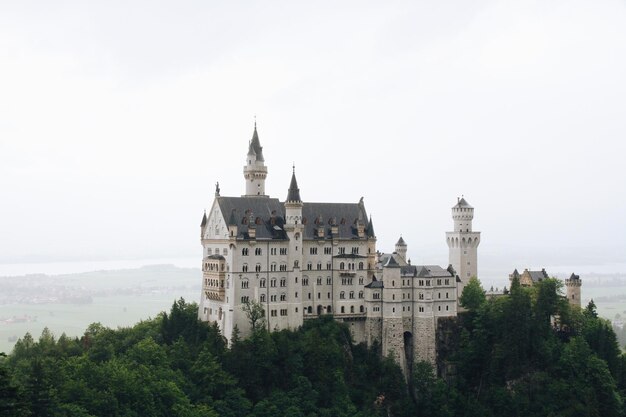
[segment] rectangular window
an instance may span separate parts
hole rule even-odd
[[[332,247],[325,247],[324,250],[324,254],[327,255],[331,255],[332,253]]]

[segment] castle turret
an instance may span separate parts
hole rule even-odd
[[[295,167],[294,165],[287,198],[284,204],[285,208],[285,222],[284,229],[287,234],[289,241],[288,260],[290,269],[293,269],[294,276],[297,276],[302,267],[303,241],[303,235],[304,227],[302,223],[302,215],[303,203],[301,199],[299,190],[295,174]]]
[[[395,251],[399,257],[400,256],[406,263],[407,246],[406,243],[402,237],[401,236],[395,245]]]
[[[255,121],[255,125],[252,139],[249,144],[249,148],[247,156],[247,162],[244,168],[244,177],[246,181],[246,196],[265,196],[265,180],[267,176],[267,168],[264,163],[263,149],[260,144]]]
[[[288,193],[285,203],[286,214],[285,219],[287,225],[296,225],[302,222],[302,211],[303,203],[301,199],[299,190],[295,174],[295,165],[293,168],[292,176]]]
[[[452,207],[452,215],[454,226],[454,232],[446,232],[446,239],[449,249],[449,262],[459,277],[457,291],[457,300],[459,299],[465,286],[471,277],[478,276],[477,267],[477,248],[480,242],[480,232],[472,232],[472,222],[474,214],[474,208],[463,198],[459,198],[456,205]]]
[[[567,298],[570,304],[575,306],[581,307],[581,288],[582,282],[579,275],[572,273],[569,279],[565,280]]]

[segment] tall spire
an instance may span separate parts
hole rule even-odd
[[[252,140],[250,141],[248,154],[256,155],[256,160],[259,161],[264,162],[264,159],[262,151],[263,149],[260,143],[259,137],[258,135],[256,123],[256,119],[255,118],[254,130]]]
[[[244,177],[246,181],[246,196],[265,196],[265,180],[267,176],[267,168],[264,163],[263,149],[260,143],[255,121],[254,131],[252,138],[249,143],[249,148],[244,169]]]
[[[369,221],[367,227],[367,236],[372,238],[376,236],[375,235],[372,218],[370,214]]]
[[[295,166],[294,164],[293,169],[292,176],[290,186],[288,192],[287,200],[285,201],[292,202],[301,202],[301,199],[297,182],[295,174]]]

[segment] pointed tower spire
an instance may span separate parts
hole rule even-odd
[[[371,215],[370,215],[367,227],[367,236],[371,238],[375,237],[373,223]]]
[[[254,130],[252,138],[249,143],[249,147],[246,164],[244,167],[244,177],[246,181],[246,196],[265,196],[265,180],[267,176],[267,168],[264,163],[263,151],[259,138],[256,125],[256,118],[255,121]]]
[[[288,191],[288,195],[286,201],[291,202],[301,202],[301,199],[297,182],[295,174],[295,165],[293,165],[293,169],[291,181],[290,186]]]

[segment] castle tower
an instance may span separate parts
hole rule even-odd
[[[404,344],[403,307],[403,302],[402,298],[403,290],[402,285],[401,266],[395,261],[393,257],[389,257],[385,265],[383,265],[383,285],[384,289],[382,293],[382,355],[385,357],[391,355],[401,367],[405,374],[407,374],[407,365],[405,348]]]
[[[249,144],[249,150],[247,156],[247,162],[244,168],[244,177],[246,181],[246,192],[245,196],[265,196],[265,180],[267,176],[267,168],[264,163],[264,159],[259,139],[255,121],[255,125],[252,139]]]
[[[449,264],[451,264],[459,278],[457,289],[457,300],[459,299],[465,286],[471,277],[477,276],[477,248],[480,242],[480,232],[476,232],[472,231],[472,222],[474,214],[474,208],[463,198],[459,198],[457,203],[452,209],[452,216],[454,223],[454,232],[446,232],[446,239],[449,249]]]
[[[579,276],[572,273],[569,279],[565,280],[567,298],[570,304],[576,306],[581,307],[581,288],[582,282]]]
[[[396,252],[398,256],[402,258],[402,260],[406,262],[407,246],[406,242],[404,241],[402,237],[401,236],[395,245],[395,252]]]

